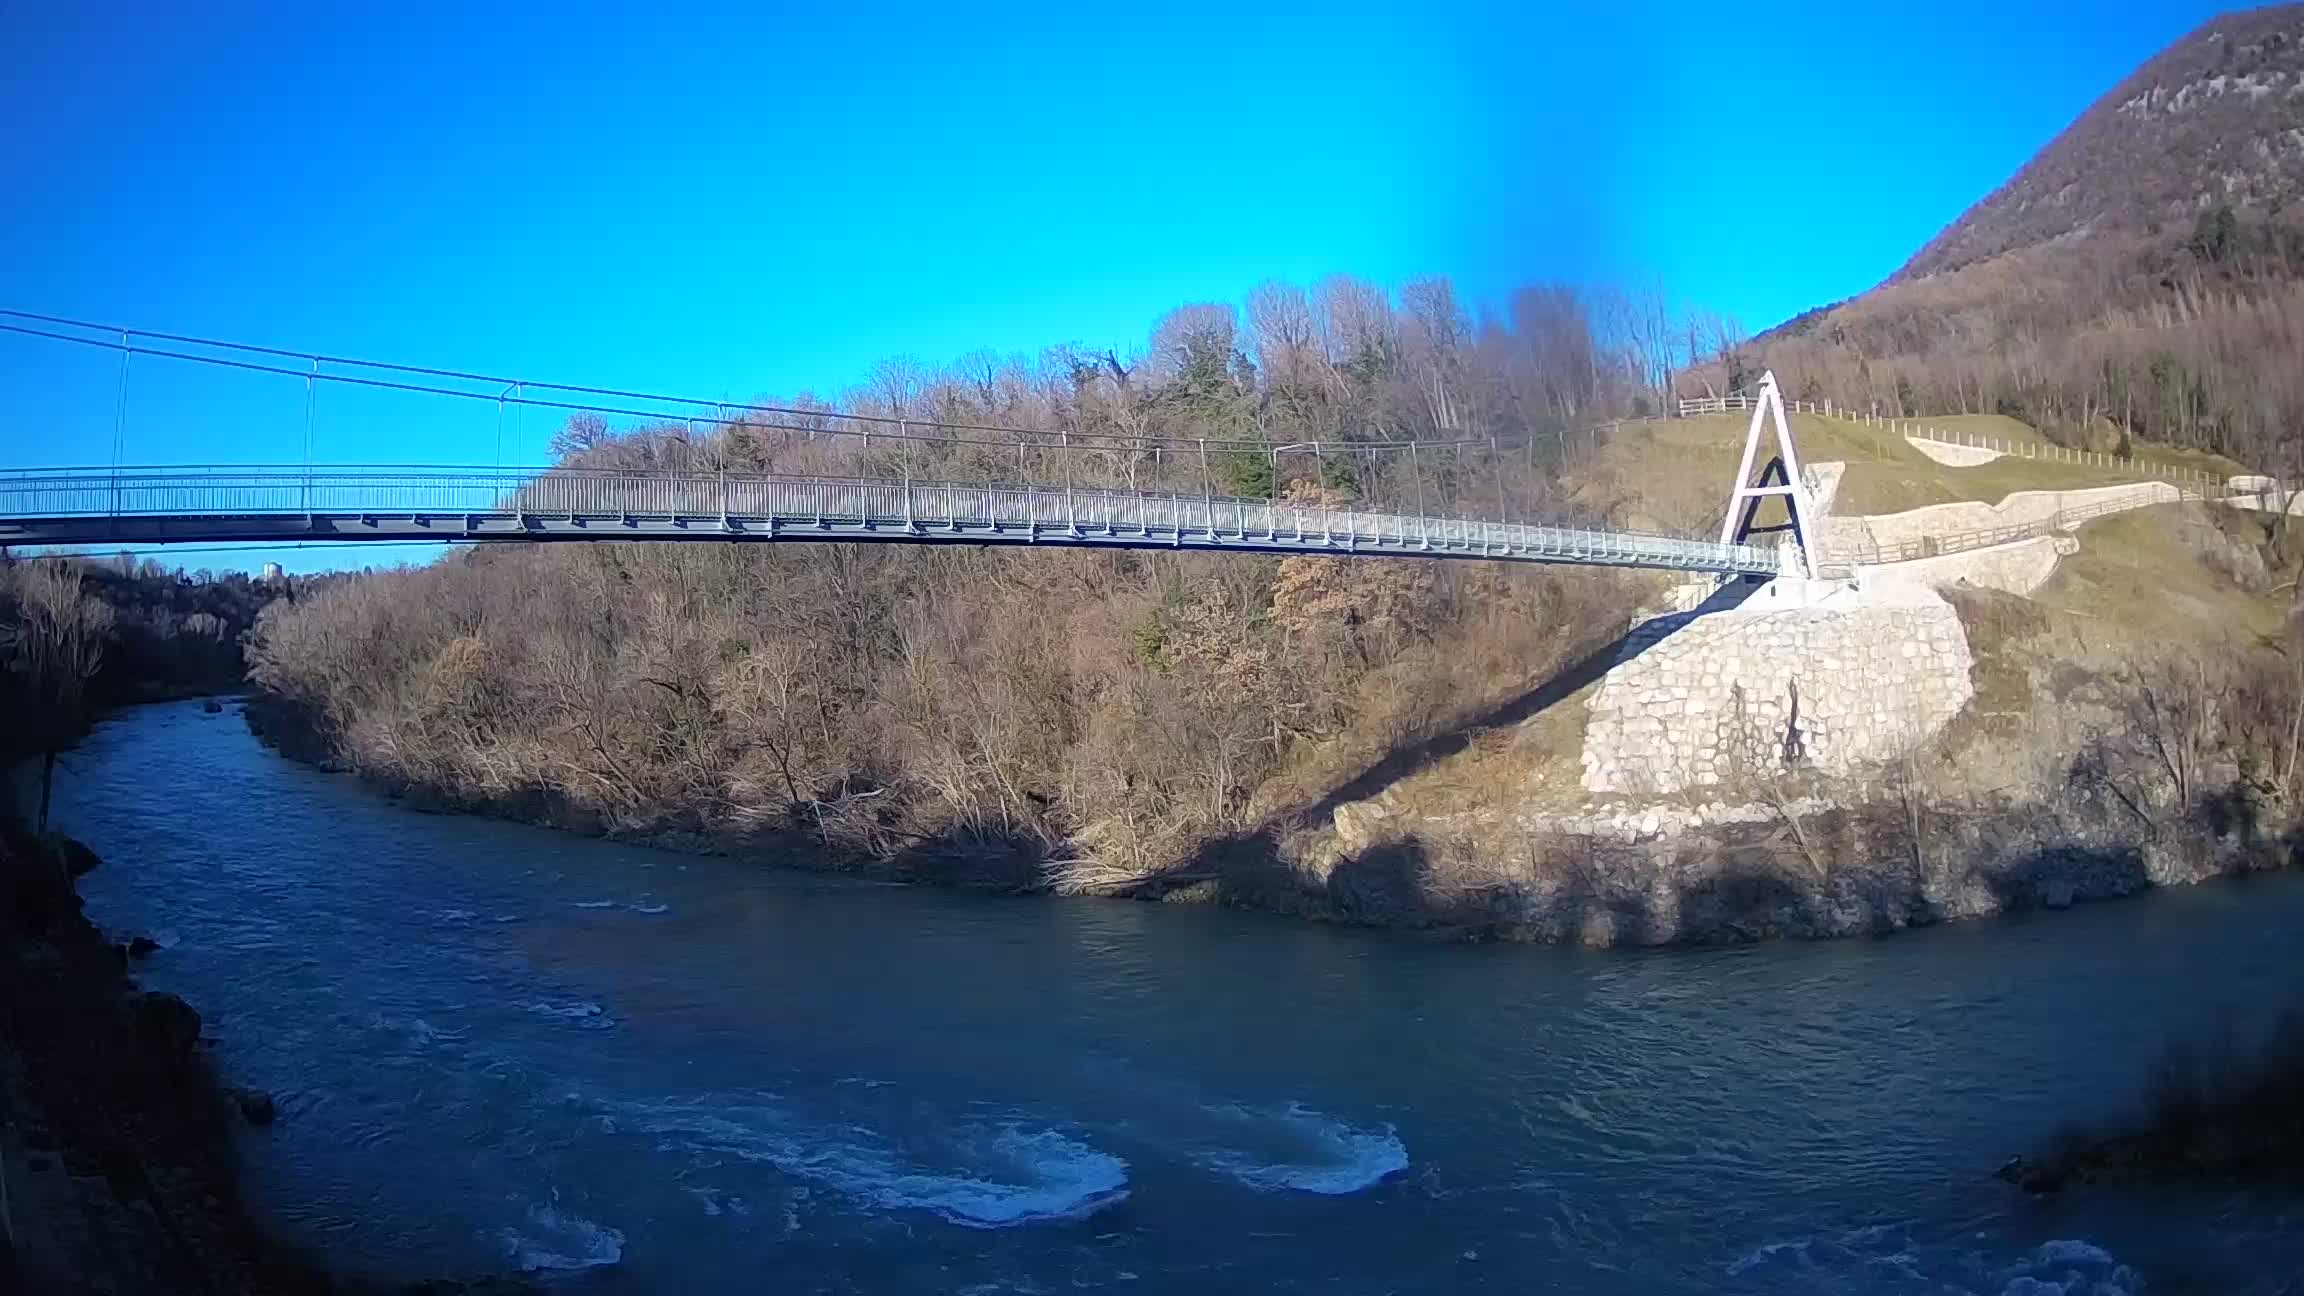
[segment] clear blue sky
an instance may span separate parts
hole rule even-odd
[[[2092,8],[1953,0],[1919,12],[1837,4],[1457,5],[1147,6],[745,5],[735,14],[669,4],[349,7],[0,0],[0,305],[314,350],[728,398],[842,388],[889,354],[943,362],[971,349],[1138,343],[1160,311],[1188,300],[1237,299],[1264,277],[1451,275],[1478,302],[1531,278],[1656,275],[1683,299],[1732,312],[1755,328],[1874,284],[2141,61],[2218,10],[2205,2]],[[0,465],[109,459],[110,369],[0,339]],[[210,404],[173,418],[162,388],[133,409],[131,462],[294,457],[289,426]],[[373,427],[336,428],[329,459],[441,458],[449,430],[390,436]]]

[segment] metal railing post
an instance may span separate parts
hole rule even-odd
[[[116,400],[115,433],[112,458],[111,513],[116,519],[121,511],[121,484],[119,478],[121,462],[124,453],[126,404],[128,396],[129,363],[133,353],[128,332],[123,330],[121,334],[121,364]]]
[[[1535,466],[1533,454],[1534,436],[1531,432],[1526,438],[1527,460],[1527,474],[1531,491],[1529,497],[1532,501],[1536,495],[1534,484],[1536,480]]]
[[[1198,439],[1197,448],[1199,461],[1203,476],[1204,498],[1204,509],[1210,541],[1214,541],[1216,533],[1213,511],[1212,474],[1208,463],[1205,437]]]
[[[1419,460],[1416,443],[1410,442],[1411,473],[1416,493],[1420,547],[1428,549],[1430,536],[1429,519],[1426,512]]]
[[[1026,442],[1020,439],[1017,446],[1018,456],[1018,484],[1023,492],[1023,512],[1029,538],[1037,539],[1036,498],[1030,472],[1026,465]]]
[[[1498,509],[1497,519],[1500,526],[1505,522],[1506,513],[1503,474],[1501,470],[1498,438],[1491,436],[1491,471],[1495,475]]]

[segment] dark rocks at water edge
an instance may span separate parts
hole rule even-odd
[[[220,702],[212,698],[203,702],[202,711],[207,714],[221,714],[224,708]]]
[[[90,848],[71,838],[60,835],[50,835],[49,844],[51,849],[63,865],[70,877],[77,878],[92,872],[102,862]]]
[[[131,992],[125,998],[132,1018],[147,1047],[146,1052],[172,1064],[181,1065],[189,1063],[200,1040],[201,1016],[178,996],[164,992]]]
[[[277,1118],[277,1107],[271,1095],[262,1090],[253,1088],[235,1088],[229,1090],[229,1094],[243,1118],[251,1125],[261,1128],[271,1126]]]
[[[253,1296],[302,1296],[399,1290],[340,1277],[264,1234],[243,1198],[233,1140],[246,1125],[265,1125],[278,1115],[270,1094],[223,1084],[203,1043],[201,1014],[177,995],[134,988],[123,971],[128,952],[158,945],[142,937],[115,943],[86,920],[72,879],[96,865],[93,851],[63,838],[37,838],[18,823],[0,817],[0,1157],[0,1200],[7,1210],[0,1234],[0,1292],[243,1293]],[[433,1293],[510,1293],[536,1290],[515,1278],[445,1281],[404,1288]]]
[[[2013,1157],[1995,1172],[1995,1178],[2015,1185],[2030,1193],[2045,1194],[2060,1191],[2067,1182],[2067,1175],[2053,1166],[2029,1161],[2022,1157]]]

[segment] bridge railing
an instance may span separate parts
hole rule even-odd
[[[0,523],[151,518],[404,518],[445,520],[471,534],[477,520],[657,523],[832,529],[1054,540],[1120,538],[1179,546],[1418,551],[1663,567],[1726,573],[1772,574],[1779,568],[1775,549],[1688,538],[1432,513],[1412,514],[1284,500],[1084,488],[728,473],[620,473],[558,469],[540,472],[389,466],[314,469],[232,467],[0,470]]]
[[[1746,395],[1677,398],[1676,407],[1679,418],[1710,413],[1747,412],[1759,406],[1759,397]],[[1788,412],[1859,418],[1864,416],[1845,407],[1835,408],[1830,401],[1818,402],[1787,400],[1784,404]]]

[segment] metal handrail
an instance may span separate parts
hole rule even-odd
[[[1717,573],[1774,575],[1779,564],[1775,550],[1669,536],[1429,514],[1405,514],[1199,493],[1135,492],[1079,487],[1060,497],[1035,484],[986,484],[719,472],[645,473],[558,469],[539,473],[371,465],[351,468],[290,467],[27,470],[0,476],[0,541],[32,524],[106,519],[119,531],[142,519],[440,518],[525,520],[709,522],[720,532],[745,523],[800,531],[832,524],[913,534],[1027,535],[1036,542],[1057,533],[1162,539],[1166,543],[1381,552],[1492,553],[1497,557],[1635,563]]]

